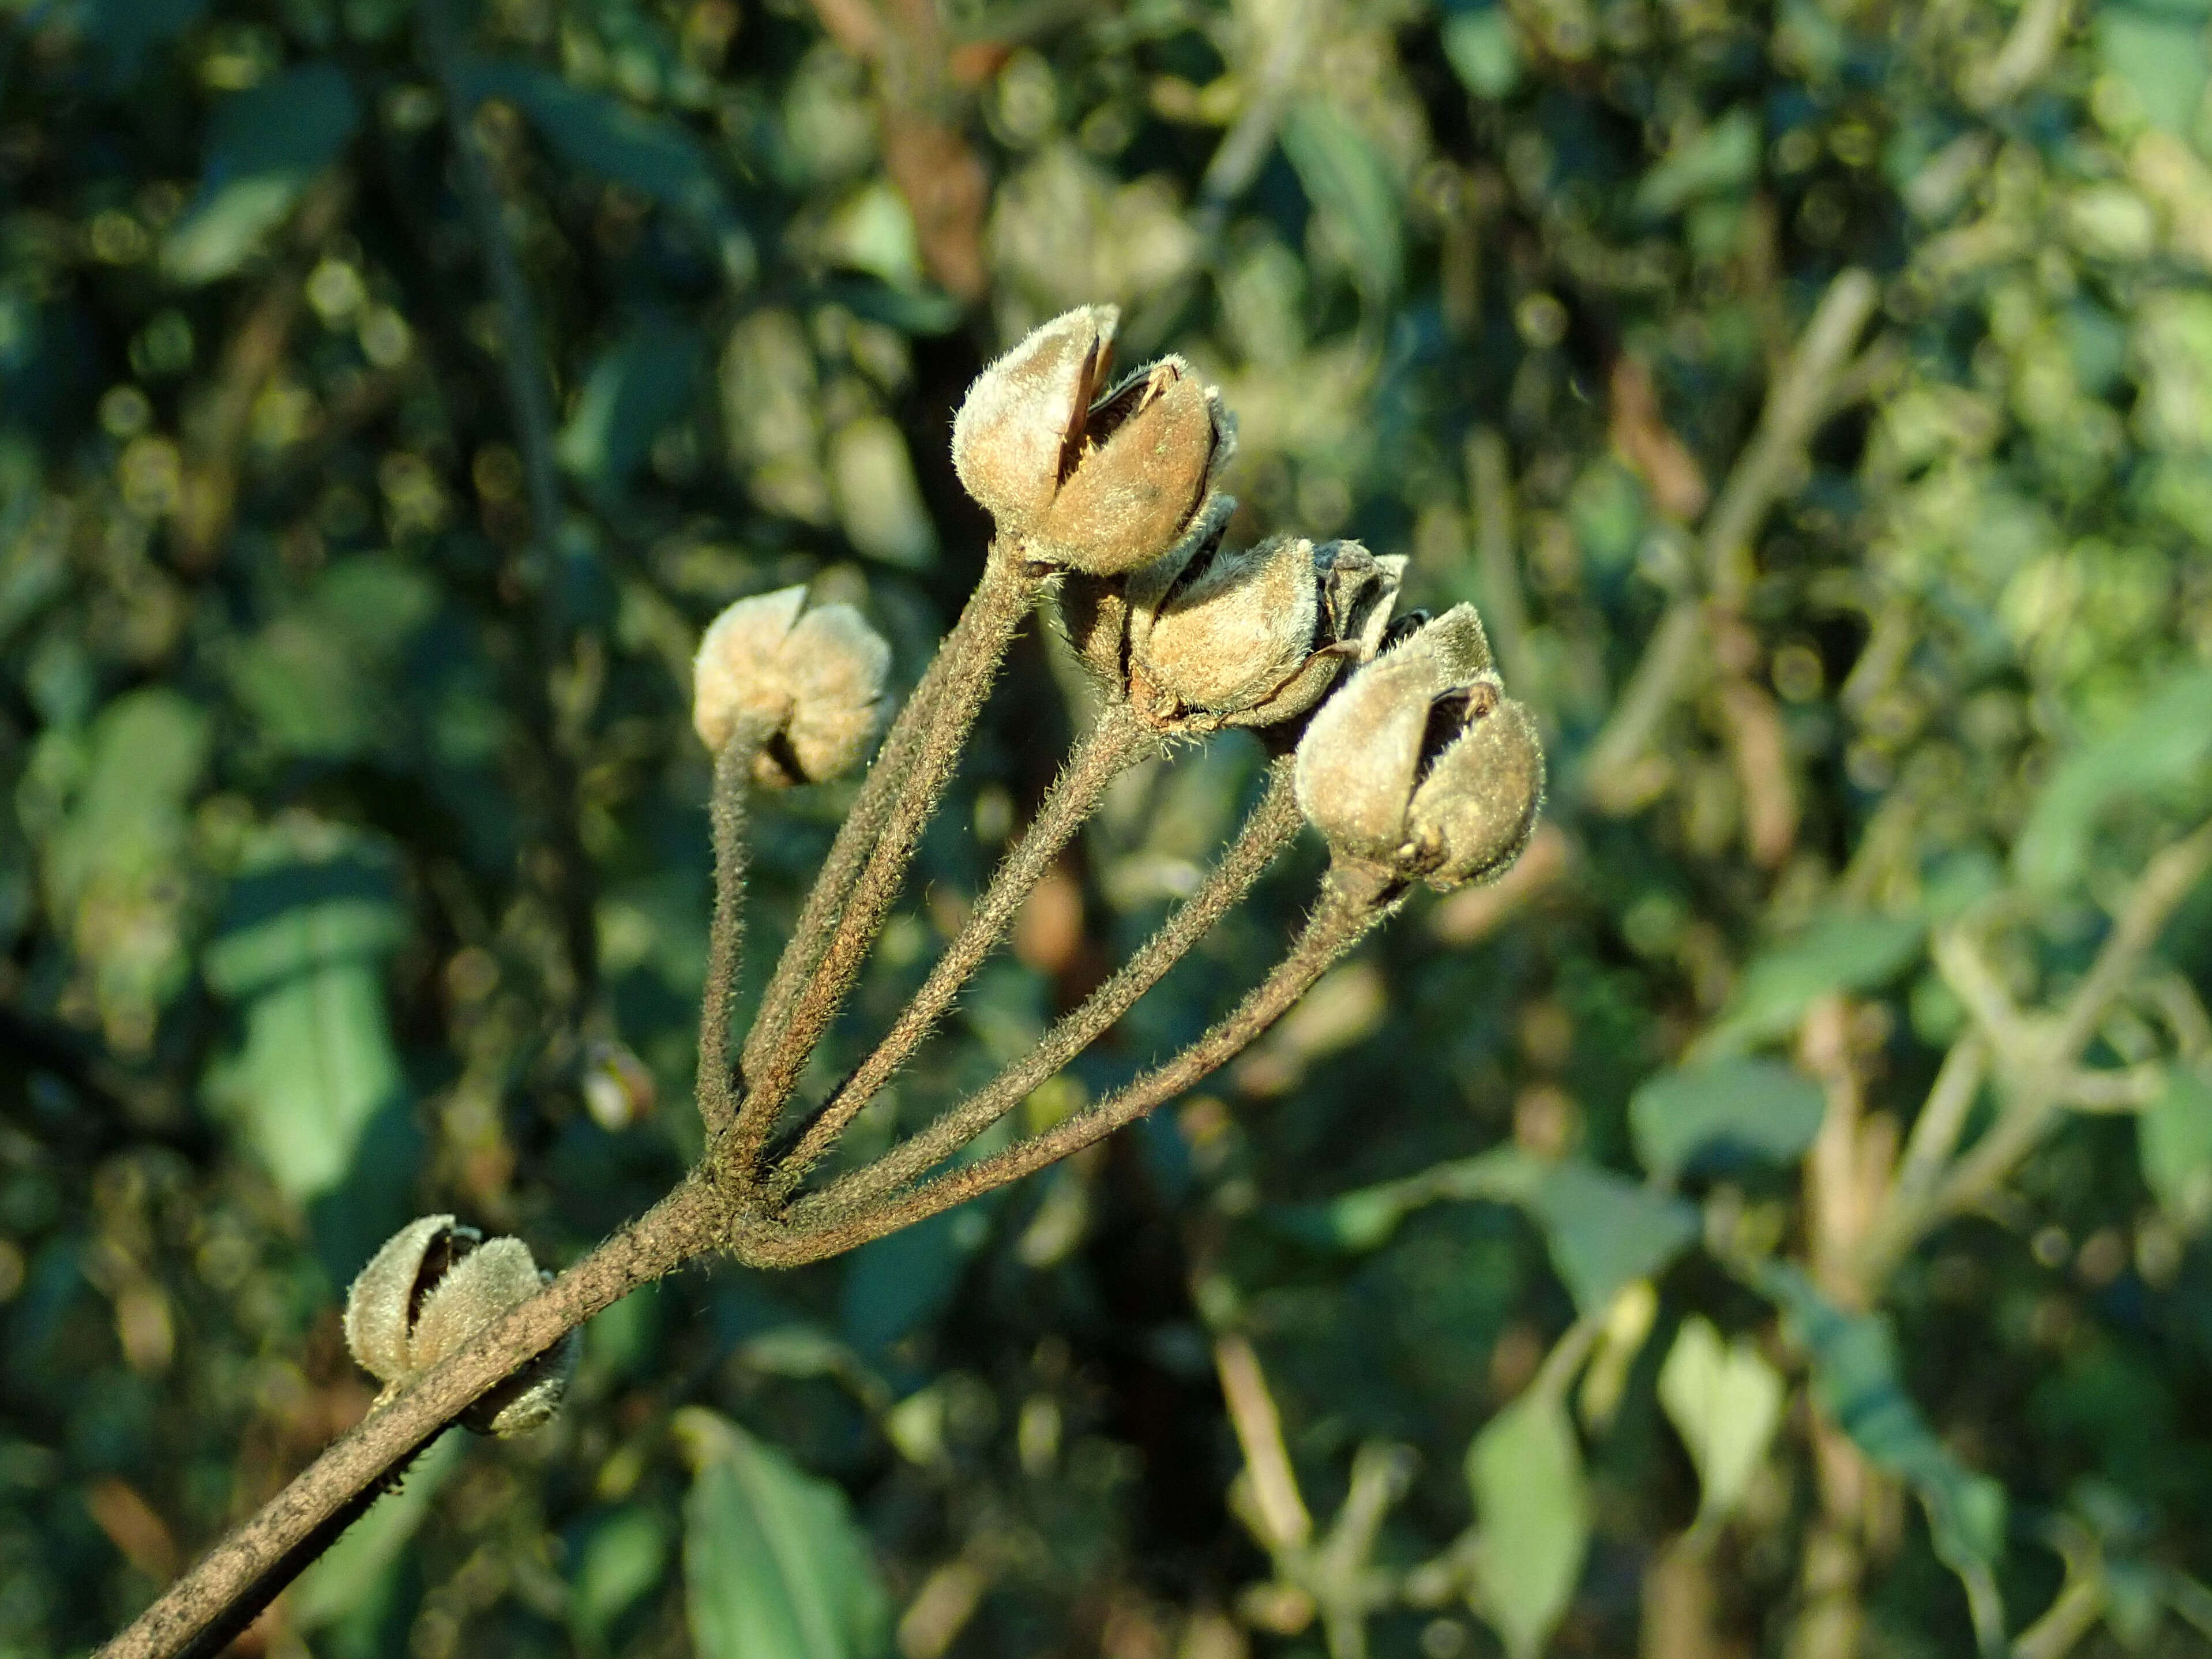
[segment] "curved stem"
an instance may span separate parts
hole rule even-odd
[[[957,1152],[1072,1060],[1115,1024],[1244,896],[1296,834],[1302,820],[1293,796],[1290,756],[1273,763],[1266,790],[1224,855],[1199,887],[1109,981],[1054,1025],[1029,1054],[1006,1066],[989,1084],[876,1160],[794,1206],[794,1219],[844,1214],[918,1177]]]
[[[1048,791],[1036,817],[1000,864],[966,923],[875,1049],[826,1099],[818,1115],[771,1178],[771,1193],[779,1195],[793,1191],[929,1032],[1002,938],[1019,907],[1093,810],[1114,778],[1159,746],[1158,738],[1124,702],[1108,705]]]
[[[173,1584],[100,1653],[100,1659],[167,1659],[216,1654],[242,1631],[388,1481],[480,1395],[550,1347],[592,1314],[720,1243],[726,1206],[717,1191],[696,1175],[521,1306],[482,1332],[371,1413]]]
[[[728,1144],[733,1168],[751,1171],[804,1066],[858,975],[927,825],[940,800],[1012,636],[1041,589],[1042,579],[1024,568],[1013,548],[994,543],[980,581],[925,680],[928,693],[909,702],[887,741],[884,763],[904,771],[884,787],[882,824],[827,937],[796,933],[775,977],[786,982],[785,968],[796,961],[787,1003],[763,1006],[744,1052],[744,1093]],[[857,839],[853,854],[817,880],[818,893],[859,860]]]
[[[957,1169],[859,1213],[830,1212],[817,1230],[790,1229],[752,1244],[763,1262],[794,1264],[837,1254],[930,1217],[1022,1177],[1096,1143],[1185,1091],[1232,1058],[1273,1025],[1351,945],[1396,907],[1395,896],[1380,874],[1334,866],[1327,878],[1316,908],[1286,957],[1236,1008],[1179,1054],[1069,1120],[971,1164]]]
[[[773,720],[757,716],[741,721],[715,758],[709,807],[714,865],[714,896],[701,1016],[696,1094],[709,1146],[733,1127],[737,1105],[728,1059],[731,1010],[742,961],[744,859],[745,793],[755,761],[775,727]]]

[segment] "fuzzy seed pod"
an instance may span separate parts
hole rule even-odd
[[[1223,726],[1267,726],[1297,718],[1313,708],[1345,665],[1375,655],[1395,601],[1403,559],[1377,559],[1356,542],[1314,543],[1280,536],[1241,553],[1223,549],[1220,538],[1235,501],[1218,496],[1200,520],[1201,532],[1173,556],[1132,576],[1128,583],[1128,665],[1133,695],[1158,723],[1205,729]]]
[[[1425,848],[1437,849],[1437,860],[1424,878],[1439,890],[1494,878],[1513,864],[1532,836],[1546,791],[1546,763],[1534,722],[1525,705],[1508,699],[1477,718],[1445,749],[1414,795],[1408,820],[1412,836]]]
[[[1297,750],[1295,783],[1301,808],[1339,855],[1386,868],[1401,879],[1420,878],[1440,888],[1500,874],[1527,843],[1542,800],[1545,764],[1534,723],[1524,707],[1504,699],[1478,617],[1464,605],[1432,621],[1366,665],[1316,714]]]
[[[349,1292],[343,1324],[349,1348],[357,1362],[394,1392],[536,1293],[552,1276],[538,1268],[526,1243],[507,1236],[485,1242],[476,1230],[459,1225],[450,1214],[417,1218],[388,1240],[355,1280]],[[571,1330],[561,1341],[478,1399],[461,1418],[467,1427],[506,1437],[548,1421],[556,1410],[578,1354],[577,1334]]]
[[[709,750],[719,753],[744,721],[768,721],[775,740],[764,744],[755,763],[755,780],[771,787],[834,778],[860,763],[888,708],[884,693],[890,649],[852,606],[835,603],[804,611],[805,589],[795,586],[735,602],[723,611],[703,635],[695,664],[694,726]]]
[[[389,1238],[356,1277],[349,1290],[343,1328],[349,1352],[361,1367],[388,1385],[414,1373],[410,1334],[428,1292],[459,1260],[482,1242],[477,1230],[459,1225],[450,1214],[418,1218]]]
[[[1112,306],[1079,308],[1043,325],[983,371],[956,416],[952,447],[956,471],[967,491],[992,514],[1000,534],[1018,539],[1030,561],[1103,576],[1131,570],[1161,556],[1175,546],[1206,498],[1212,477],[1233,446],[1233,426],[1215,391],[1201,385],[1180,357],[1170,357],[1139,369],[1100,397],[1118,313]]]
[[[1038,327],[987,368],[966,396],[955,418],[951,455],[963,487],[1006,529],[1018,533],[1031,526],[1050,504],[1060,483],[1109,363],[1119,308],[1109,305],[1079,307]]]
[[[1090,410],[1072,466],[1030,534],[1031,556],[1067,568],[1108,575],[1130,571],[1162,556],[1175,546],[1206,500],[1211,477],[1233,443],[1233,429],[1216,392],[1196,380],[1183,359],[1170,356],[1137,372]]]

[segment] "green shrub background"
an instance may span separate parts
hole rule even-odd
[[[0,1656],[84,1651],[367,1407],[336,1318],[351,1272],[408,1215],[450,1209],[565,1262],[671,1184],[697,1146],[690,1074],[707,922],[706,761],[688,726],[689,652],[719,606],[794,580],[866,606],[909,684],[975,577],[987,528],[948,465],[950,413],[987,357],[1066,306],[1121,304],[1124,362],[1182,351],[1241,416],[1237,534],[1349,535],[1410,558],[1410,604],[1478,603],[1553,759],[1547,827],[1507,885],[1418,902],[1248,1058],[1109,1146],[968,1209],[801,1273],[688,1272],[599,1316],[559,1425],[512,1445],[448,1438],[247,1639],[265,1654],[1237,1659],[1244,1654],[1779,1656],[2203,1653],[2212,1628],[2212,884],[2186,897],[2079,1051],[2111,1099],[2055,1109],[2022,1156],[1881,1274],[1852,1267],[1944,1056],[2005,1010],[2063,1007],[2152,858],[2212,810],[2212,118],[2203,0],[491,0],[428,28],[408,0],[7,0],[0,7]],[[855,1132],[878,1142],[1031,1039],[1184,892],[1256,787],[1258,750],[1230,738],[1126,780],[945,1031]],[[896,1010],[1056,768],[1085,695],[1048,629],[1025,632],[819,1081]],[[1165,988],[1024,1112],[1048,1121],[1200,1029],[1279,952],[1321,865],[1310,837]],[[763,809],[746,985],[756,990],[838,817],[834,786]],[[500,303],[440,88],[470,98],[531,317]],[[1817,374],[1799,342],[1862,270],[1872,314]],[[501,368],[544,357],[551,429],[518,431]],[[1238,1476],[1270,1401],[1295,1486]],[[2008,1101],[2002,1057],[1959,1122],[1968,1158]],[[1760,418],[1809,398],[1810,446],[1760,451]],[[1661,691],[1637,672],[1669,619],[1688,649]],[[1758,507],[1741,544],[1713,532],[1736,489]],[[532,498],[551,492],[560,519],[531,563]]]

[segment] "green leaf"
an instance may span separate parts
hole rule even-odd
[[[1553,1262],[1582,1314],[1596,1313],[1609,1305],[1616,1293],[1632,1280],[1654,1276],[1699,1233],[1698,1212],[1690,1204],[1586,1163],[1570,1160],[1548,1168],[1526,1202],[1544,1232]]]
[[[86,773],[64,827],[47,844],[45,869],[46,896],[58,921],[68,915],[98,881],[155,876],[167,871],[180,856],[185,830],[185,809],[207,765],[210,744],[210,717],[198,705],[167,687],[150,687],[119,696],[101,711],[90,730]]]
[[[2209,78],[2204,19],[2195,9],[2119,3],[2106,0],[2092,10],[2096,51],[2105,71],[2129,90],[2152,125],[2185,137],[2191,131]]]
[[[198,197],[164,240],[161,264],[172,279],[185,284],[204,283],[235,271],[256,252],[265,235],[284,219],[313,177],[337,159],[358,128],[359,111],[344,71],[330,64],[309,61],[221,101],[212,118],[203,182]]]
[[[196,25],[206,8],[206,0],[79,0],[73,20],[76,28],[105,61],[106,91],[119,93],[139,77],[146,55]]]
[[[841,1300],[842,1322],[847,1341],[861,1354],[876,1354],[934,1317],[951,1303],[974,1246],[981,1242],[983,1218],[979,1212],[954,1210],[923,1220],[861,1247],[848,1258]]]
[[[1812,1144],[1825,1111],[1825,1100],[1820,1087],[1787,1065],[1766,1060],[1733,1058],[1662,1072],[1638,1087],[1630,1102],[1629,1120],[1638,1159],[1651,1175],[1668,1181],[1706,1158],[1726,1161],[1747,1156],[1780,1164],[1796,1160]]]
[[[568,1598],[569,1624],[595,1646],[604,1646],[616,1621],[660,1580],[668,1559],[671,1540],[666,1522],[658,1512],[643,1504],[631,1504],[612,1513],[594,1527],[582,1546]]]
[[[2168,1216],[2190,1231],[2198,1231],[2212,1221],[2212,1080],[2202,1067],[2177,1064],[2168,1068],[2165,1091],[2140,1116],[2137,1127],[2140,1162],[2145,1181]]]
[[[1476,1157],[1439,1164],[1411,1177],[1347,1193],[1322,1203],[1285,1209],[1278,1218],[1285,1231],[1311,1245],[1353,1252],[1370,1250],[1386,1243],[1407,1213],[1432,1202],[1483,1200],[1508,1204],[1528,1203],[1544,1175],[1544,1165],[1517,1147],[1504,1146]]]
[[[1679,145],[1645,173],[1633,198],[1638,212],[1652,218],[1671,214],[1692,203],[1741,191],[1756,177],[1761,145],[1760,125],[1748,108],[1736,107]]]
[[[629,483],[659,433],[681,412],[690,398],[705,354],[696,331],[672,319],[652,313],[637,320],[597,357],[585,379],[574,412],[556,441],[560,465],[600,491],[617,491]]]
[[[396,735],[391,708],[397,697],[394,671],[404,646],[437,609],[437,590],[422,574],[387,554],[362,554],[336,561],[320,574],[300,603],[274,618],[239,648],[230,665],[230,688],[264,744],[276,755],[339,761],[390,746]]]
[[[527,116],[557,155],[571,166],[627,187],[718,234],[735,228],[735,218],[706,148],[689,131],[670,121],[649,116],[612,97],[573,85],[555,74],[507,59],[477,58],[464,65],[464,83],[476,98],[497,97],[513,103]]]
[[[1472,1158],[1442,1164],[1415,1176],[1341,1195],[1326,1204],[1288,1212],[1281,1218],[1286,1231],[1310,1243],[1356,1252],[1383,1244],[1406,1214],[1431,1202],[1481,1200],[1520,1206],[1542,1232],[1555,1268],[1582,1312],[1601,1310],[1631,1280],[1653,1276],[1698,1235],[1700,1222],[1693,1206],[1583,1161],[1548,1163],[1509,1146]]]
[[[1778,1428],[1786,1389],[1782,1379],[1747,1339],[1728,1344],[1708,1320],[1695,1316],[1685,1322],[1658,1375],[1659,1400],[1691,1455],[1700,1480],[1700,1523],[1717,1522],[1731,1513],[1745,1493]]]
[[[1507,96],[1519,82],[1522,69],[1522,54],[1516,26],[1509,9],[1502,3],[1450,15],[1442,28],[1442,42],[1448,62],[1468,93],[1479,98],[1495,100]]]
[[[691,1636],[702,1659],[872,1659],[889,1650],[890,1602],[867,1545],[841,1489],[805,1474],[736,1425],[702,1407],[688,1407],[677,1413],[674,1424],[693,1468],[693,1484],[685,1504],[684,1566]]]
[[[2076,745],[2053,769],[2039,793],[2014,851],[2014,869],[2024,882],[2046,893],[2069,884],[2082,874],[2098,825],[2110,811],[2132,800],[2192,786],[2200,791],[2212,781],[2212,723],[2203,712],[2212,706],[2212,669],[2192,668],[2167,677],[2149,693],[2140,708],[2107,736]]]
[[[342,1184],[372,1118],[404,1092],[404,1081],[390,1025],[381,963],[406,936],[390,859],[376,843],[360,840],[305,848],[282,836],[270,837],[230,891],[225,927],[204,953],[203,969],[212,990],[241,1006],[246,1036],[236,1056],[210,1077],[210,1090],[234,1109],[246,1139],[288,1196],[305,1201]]]
[[[452,1431],[434,1441],[401,1476],[396,1489],[387,1492],[302,1574],[285,1599],[289,1623],[302,1632],[313,1632],[354,1615],[380,1610],[393,1591],[404,1550],[429,1514],[434,1498],[461,1464],[468,1437]]]
[[[1919,955],[1924,924],[1917,917],[1870,915],[1840,912],[1828,914],[1796,939],[1768,947],[1752,960],[1729,1005],[1696,1048],[1692,1060],[1735,1052],[1791,1031],[1814,999],[1832,992],[1867,990],[1892,979]]]
[[[2007,1496],[1996,1480],[1966,1470],[1933,1432],[1903,1386],[1893,1334],[1886,1320],[1872,1313],[1847,1313],[1834,1305],[1796,1267],[1770,1264],[1759,1273],[1758,1286],[1785,1312],[1812,1363],[1815,1398],[1827,1415],[1874,1463],[1907,1481],[1923,1502],[1936,1553],[1962,1581],[1978,1638],[1987,1653],[2002,1650],[2004,1617],[1994,1572],[2003,1552]]]
[[[1511,1659],[1530,1659],[1540,1653],[1573,1597],[1590,1530],[1589,1504],[1579,1449],[1565,1406],[1548,1390],[1530,1390],[1501,1411],[1474,1441],[1467,1458],[1467,1473],[1479,1520],[1473,1603],[1476,1612],[1498,1631]]]
[[[1341,232],[1358,286],[1370,301],[1387,301],[1401,284],[1403,256],[1401,217],[1396,195],[1380,155],[1365,135],[1335,105],[1318,97],[1296,101],[1285,117],[1282,145],[1310,200]]]

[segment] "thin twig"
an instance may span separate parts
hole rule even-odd
[[[828,1206],[829,1192],[812,1208],[813,1226],[750,1226],[734,1243],[742,1258],[763,1265],[793,1265],[831,1255],[927,1218],[1032,1173],[1098,1141],[1176,1096],[1236,1055],[1277,1021],[1346,950],[1398,906],[1400,898],[1380,874],[1333,866],[1312,915],[1285,959],[1230,1012],[1176,1056],[1069,1119],[983,1159],[959,1167],[882,1203],[866,1205],[859,1214]]]
[[[1252,1346],[1244,1336],[1232,1333],[1218,1338],[1213,1352],[1224,1397],[1251,1485],[1254,1507],[1267,1532],[1267,1543],[1275,1551],[1297,1551],[1310,1544],[1314,1528],[1283,1439],[1279,1413]]]
[[[848,1213],[923,1175],[973,1140],[1107,1031],[1241,900],[1294,836],[1303,821],[1293,796],[1291,759],[1286,756],[1271,769],[1268,787],[1228,849],[1199,887],[1108,981],[1053,1026],[1030,1054],[1006,1066],[992,1082],[878,1159],[794,1206],[793,1220],[803,1225],[820,1218]]]
[[[772,1195],[791,1193],[922,1041],[995,947],[1022,903],[1097,805],[1109,785],[1129,766],[1158,749],[1159,740],[1124,702],[1108,705],[1052,787],[1027,831],[1005,857],[962,929],[876,1048],[830,1096],[793,1151],[780,1161],[770,1188]]]
[[[216,1654],[248,1625],[391,1479],[477,1399],[602,1308],[716,1247],[723,1233],[724,1201],[710,1185],[694,1176],[680,1184],[650,1212],[607,1240],[534,1297],[474,1337],[365,1418],[177,1582],[100,1652],[98,1659],[182,1659]]]
[[[1528,651],[1529,621],[1516,557],[1513,489],[1506,444],[1496,428],[1483,426],[1470,435],[1466,448],[1473,520],[1475,560],[1482,586],[1483,611],[1489,635],[1508,686],[1521,688],[1521,696],[1528,696],[1534,683],[1534,667]]]
[[[1622,799],[1620,791],[1700,660],[1705,605],[1740,611],[1751,587],[1753,540],[1770,510],[1792,489],[1808,445],[1823,420],[1833,412],[1832,391],[1857,336],[1874,311],[1881,291],[1873,276],[1853,267],[1832,280],[1796,345],[1773,380],[1759,423],[1709,512],[1699,539],[1704,592],[1681,594],[1667,609],[1604,728],[1585,752],[1579,787],[1601,809]]]
[[[788,1023],[791,1005],[826,950],[912,764],[944,682],[948,657],[942,650],[936,653],[894,721],[838,830],[758,1006],[745,1053],[744,1069],[757,1069],[770,1044]]]
[[[2054,1019],[2028,1024],[2034,1040],[2009,1048],[1992,1037],[2008,1097],[1995,1124],[1923,1195],[1896,1191],[1869,1234],[1856,1264],[1856,1277],[1869,1295],[1875,1294],[1915,1244],[1937,1224],[1984,1203],[2045,1134],[2064,1103],[2064,1090],[2084,1046],[2136,972],[2175,909],[2212,866],[2212,821],[2154,855],[2128,896],[2092,966]],[[1979,994],[1973,975],[1974,953],[1958,954],[1954,949],[1950,972],[1966,966],[1966,986]]]
[[[757,1020],[744,1052],[744,1093],[729,1141],[731,1167],[749,1182],[778,1114],[788,1100],[800,1072],[858,975],[927,825],[939,802],[1013,633],[1035,601],[1042,583],[1010,547],[997,545],[988,558],[982,576],[939,655],[943,679],[917,716],[911,703],[895,729],[894,763],[908,743],[914,745],[911,764],[889,804],[882,827],[832,932],[780,1021]],[[801,936],[790,948],[805,953],[817,947]]]
[[[598,982],[597,925],[590,863],[576,826],[577,766],[552,695],[551,680],[569,656],[571,641],[558,580],[557,540],[564,515],[555,452],[554,389],[533,300],[506,221],[505,204],[473,125],[477,102],[463,82],[461,50],[450,10],[451,0],[427,0],[419,11],[423,55],[447,107],[461,196],[501,321],[499,370],[521,466],[530,528],[529,550],[521,574],[531,595],[538,672],[526,678],[532,713],[544,732],[550,799],[546,804],[566,948],[574,983],[568,988],[572,1006],[591,1002]]]
[[[741,966],[744,913],[745,793],[756,759],[775,726],[764,715],[742,720],[715,758],[709,811],[714,863],[714,895],[699,1036],[696,1094],[709,1146],[734,1126],[736,1102],[729,1061],[731,1012]]]
[[[1989,1048],[1980,1034],[1971,1030],[1954,1042],[1913,1124],[1903,1153],[1889,1202],[1910,1201],[1929,1190],[1954,1151],[1988,1071]]]

